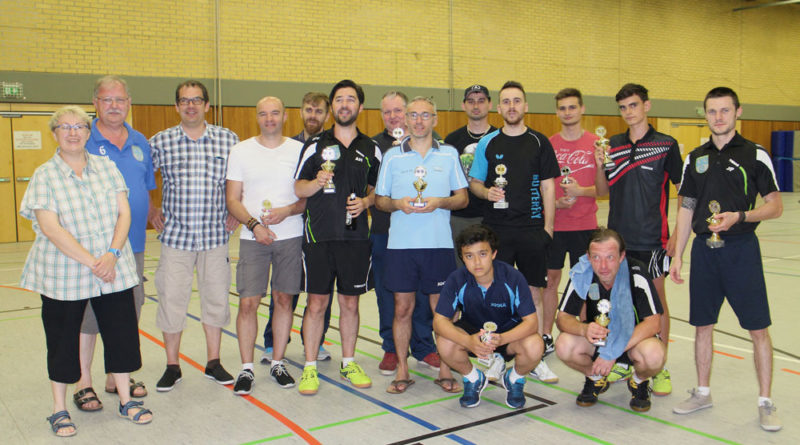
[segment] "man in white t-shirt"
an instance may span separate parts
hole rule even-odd
[[[274,345],[270,374],[280,386],[286,388],[294,386],[295,382],[286,370],[283,359],[292,323],[292,296],[300,292],[302,264],[302,212],[305,207],[305,199],[298,199],[294,192],[294,172],[303,144],[282,135],[286,114],[283,102],[279,98],[267,96],[256,104],[257,120],[262,134],[238,143],[232,148],[228,163],[226,198],[229,213],[238,219],[244,226],[241,230],[239,258],[236,274],[237,290],[241,298],[237,318],[237,334],[243,367],[234,386],[234,394],[245,395],[251,393],[254,380],[253,361],[255,341],[258,329],[257,310],[261,299],[266,295],[269,283],[274,309],[273,327]],[[270,282],[270,265],[272,273]]]

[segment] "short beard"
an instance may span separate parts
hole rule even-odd
[[[351,125],[356,122],[358,114],[354,114],[350,119],[346,121],[342,121],[337,115],[334,116],[334,120],[336,124],[344,127],[352,126]]]

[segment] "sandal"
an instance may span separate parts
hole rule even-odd
[[[143,382],[137,382],[132,378],[130,378],[130,397],[141,398],[146,397],[148,394],[147,390]],[[110,388],[105,387],[105,390],[107,393],[116,394],[117,390],[116,387]],[[134,392],[140,387],[145,393],[138,395]]]
[[[136,424],[146,424],[152,422],[152,413],[150,410],[143,407],[143,402],[137,401],[130,401],[124,405],[119,405],[119,414],[120,416],[129,420]],[[147,414],[151,414],[150,418],[143,420],[142,421],[141,417]],[[129,411],[131,409],[138,409],[139,411],[134,414],[130,414]]]
[[[73,400],[78,409],[82,411],[91,412],[98,411],[103,408],[103,404],[98,398],[96,393],[92,387],[87,387],[73,394]],[[98,406],[95,408],[86,408],[87,403],[88,404],[92,402],[97,402]]]
[[[61,437],[67,437],[74,436],[77,432],[75,424],[71,422],[70,414],[65,410],[55,413],[47,418],[52,430],[56,436]],[[70,432],[61,434],[61,430],[65,428],[70,428],[70,427],[74,429]]]
[[[434,380],[434,383],[442,388],[445,392],[450,393],[459,393],[462,391],[461,387],[457,383],[457,381],[453,378],[442,378]]]
[[[392,381],[390,385],[386,390],[387,393],[394,394],[401,394],[405,392],[411,386],[416,382],[412,379],[398,379]]]

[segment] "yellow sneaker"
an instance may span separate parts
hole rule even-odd
[[[340,374],[342,378],[349,381],[354,386],[358,388],[367,388],[371,386],[371,379],[366,374],[364,370],[355,362],[350,362],[348,365],[340,369]]]
[[[615,383],[619,381],[623,381],[629,379],[632,375],[632,366],[628,365],[627,366],[617,363],[613,365],[613,366],[607,378],[608,383]]]
[[[668,369],[664,369],[653,377],[653,381],[652,394],[659,396],[666,396],[672,392],[671,378]]]
[[[319,385],[318,372],[316,366],[305,366],[298,387],[299,392],[304,395],[315,395],[318,391]]]

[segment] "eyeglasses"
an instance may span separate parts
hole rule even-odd
[[[189,98],[181,97],[178,101],[179,105],[185,106],[189,104],[200,105],[204,103],[205,103],[205,99],[200,96],[196,96],[198,97]]]
[[[122,105],[126,104],[130,98],[110,97],[97,97],[98,101],[107,106],[111,105],[112,103]]]
[[[66,124],[61,124],[57,125],[54,129],[60,129],[64,131],[65,132],[69,132],[70,130],[74,130],[78,131],[83,130],[87,130],[89,129],[89,125],[85,124],[77,124],[73,125],[64,123]]]
[[[427,121],[429,120],[436,115],[435,113],[425,112],[420,113],[416,112],[409,112],[405,114],[409,119],[414,120],[415,120],[420,117],[423,121]]]

